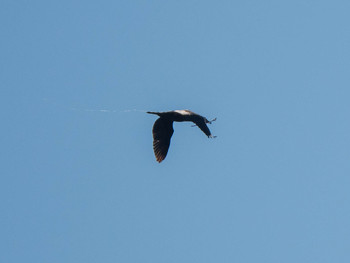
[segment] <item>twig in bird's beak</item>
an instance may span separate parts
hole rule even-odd
[[[217,118],[215,118],[210,121],[208,121],[209,124],[213,124],[211,123],[217,120]]]
[[[213,124],[211,123],[217,120],[217,118],[215,118],[210,121],[206,120],[206,123]],[[195,127],[198,125],[191,125],[191,127]]]

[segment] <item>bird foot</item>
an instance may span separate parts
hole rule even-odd
[[[216,138],[218,136],[209,135],[208,138]]]

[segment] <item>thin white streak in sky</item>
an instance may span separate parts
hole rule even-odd
[[[41,99],[45,102],[55,106],[69,110],[75,111],[94,112],[113,113],[118,113],[137,112],[146,112],[146,110],[131,109],[121,110],[100,109],[87,109],[72,107],[67,106],[53,102],[46,98]]]

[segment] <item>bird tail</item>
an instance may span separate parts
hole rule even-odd
[[[153,112],[147,111],[146,113],[150,114],[154,114],[159,116],[159,112]]]

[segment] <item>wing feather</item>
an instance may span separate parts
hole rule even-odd
[[[208,127],[205,122],[204,118],[199,118],[192,121],[209,137],[211,136],[211,133]]]
[[[163,118],[158,118],[154,124],[152,132],[153,132],[153,146],[154,152],[156,159],[159,163],[164,160],[167,154],[170,145],[170,141],[173,133],[174,132],[173,127],[173,121]]]

